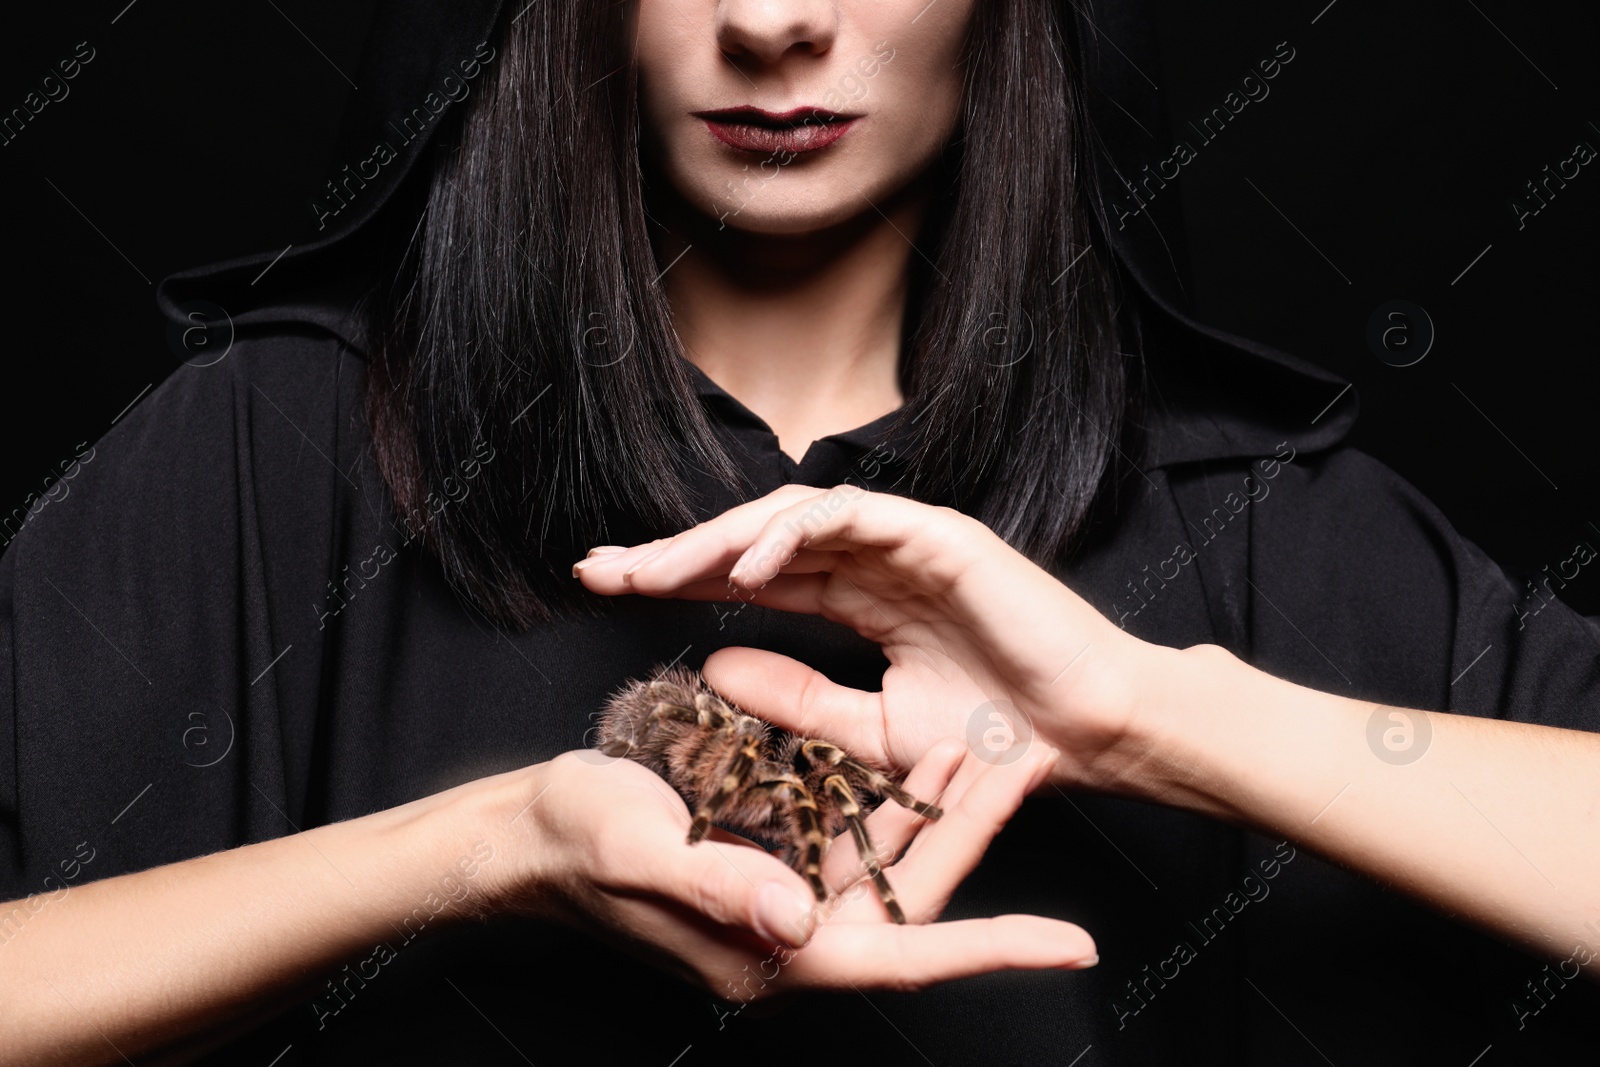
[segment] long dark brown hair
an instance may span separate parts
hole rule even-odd
[[[594,543],[629,543],[678,531],[698,519],[687,473],[696,468],[734,487],[741,477],[706,417],[678,349],[649,234],[628,2],[573,2],[536,4],[501,31],[495,71],[440,134],[431,177],[394,247],[395,272],[372,294],[367,404],[376,458],[401,515],[414,518],[452,583],[494,619],[521,629],[590,598],[570,576],[570,563]],[[1080,539],[1095,502],[1121,474],[1139,388],[1137,323],[1120,314],[1103,213],[1093,185],[1092,146],[1065,6],[1031,0],[986,0],[976,5],[964,53],[965,97],[962,121],[935,173],[941,192],[917,242],[900,375],[907,402],[900,415],[914,434],[897,492],[971,513],[1042,565],[1062,559]],[[484,453],[486,441],[494,456],[461,491],[462,463]]]

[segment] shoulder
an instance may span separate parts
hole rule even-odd
[[[1286,439],[1273,454],[1174,467],[1166,472],[1168,484],[1192,531],[1203,535],[1228,525],[1244,527],[1252,567],[1270,571],[1280,564],[1360,558],[1377,567],[1398,563],[1426,567],[1434,563],[1442,575],[1449,566],[1453,550],[1465,543],[1441,510],[1423,492],[1383,462],[1355,447],[1302,452]]]
[[[1345,446],[1322,452],[1294,455],[1275,468],[1275,477],[1268,483],[1260,461],[1253,472],[1263,486],[1252,515],[1252,556],[1257,563],[1269,567],[1292,560],[1365,561],[1364,577],[1402,587],[1448,579],[1455,550],[1464,542],[1442,511],[1421,491],[1386,464],[1357,448]],[[1312,573],[1330,568],[1312,568]]]
[[[308,332],[243,338],[210,366],[182,365],[86,450],[62,492],[24,525],[0,558],[7,579],[13,682],[18,708],[53,724],[133,714],[159,692],[169,702],[197,701],[209,711],[232,705],[239,679],[254,679],[282,647],[274,631],[309,613],[332,572],[342,538],[358,517],[384,506],[360,427],[359,362],[324,336]],[[274,675],[306,673],[293,684],[312,692],[316,659],[304,650]]]
[[[1174,495],[1195,539],[1222,515],[1245,520],[1226,585],[1235,588],[1253,662],[1267,670],[1330,691],[1432,710],[1456,710],[1600,730],[1600,619],[1583,616],[1559,600],[1560,587],[1588,563],[1600,564],[1600,540],[1574,529],[1572,550],[1533,581],[1517,577],[1459,530],[1426,494],[1386,464],[1357,448],[1345,446],[1278,460],[1237,461],[1175,476]]]
[[[317,506],[317,488],[343,478],[365,439],[360,400],[365,363],[338,340],[320,331],[291,329],[235,339],[217,359],[182,364],[95,441],[80,444],[73,462],[43,498],[4,519],[7,550],[25,568],[30,560],[81,558],[86,551],[117,556],[138,550],[176,549],[188,534],[198,546],[224,533],[247,511],[269,522]]]
[[[240,339],[210,366],[182,365],[79,456],[78,468],[53,500],[26,522],[0,559],[0,748],[14,757],[0,760],[0,854],[8,842],[33,864],[48,860],[137,797],[137,807],[104,845],[93,878],[134,870],[284,832],[282,811],[297,822],[304,816],[305,748],[322,696],[322,671],[331,650],[315,614],[350,528],[384,505],[361,432],[361,362],[324,333],[283,331]]]

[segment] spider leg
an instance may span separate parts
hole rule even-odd
[[[661,721],[668,720],[691,724],[704,724],[704,713],[694,708],[664,700],[656,703],[649,714],[644,718],[634,738],[617,738],[601,746],[599,750],[606,755],[614,757],[627,757],[635,748],[640,747]]]
[[[669,707],[677,710],[675,717],[681,721],[694,722],[702,726],[715,724],[718,728],[726,730],[734,725],[735,717],[732,708],[715,694],[702,688],[692,692],[673,682],[659,678],[647,684],[646,695],[657,699],[656,711]],[[684,703],[685,698],[689,698],[693,703]]]
[[[845,819],[855,840],[860,858],[883,904],[896,924],[906,924],[906,916],[896,900],[893,890],[882,870],[862,816],[859,801],[842,774],[831,774],[823,782],[824,789],[836,799],[841,814]]]
[[[713,820],[718,813],[745,783],[761,754],[762,735],[753,734],[746,737],[736,753],[716,791],[702,801],[695,812],[688,836],[688,843],[692,845],[702,840],[709,832]]]
[[[715,694],[703,691],[695,695],[695,707],[697,714],[697,720],[700,725],[709,725],[713,723],[720,729],[725,731],[735,729],[736,719],[733,710]]]
[[[799,871],[811,887],[815,898],[821,903],[827,899],[827,889],[821,877],[821,862],[829,843],[823,831],[817,802],[810,790],[798,776],[787,774],[758,784],[756,788],[767,789],[789,798],[788,813],[798,825],[804,843],[797,858]]]
[[[849,756],[841,749],[827,742],[811,739],[804,742],[800,751],[814,764],[823,764],[860,774],[871,791],[890,798],[903,807],[931,820],[939,819],[943,813],[939,807],[918,800],[881,772]]]

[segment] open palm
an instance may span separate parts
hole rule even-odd
[[[907,787],[940,799],[945,813],[934,823],[890,803],[870,814],[866,822],[909,922],[895,924],[868,883],[848,835],[828,850],[821,874],[831,893],[808,920],[776,918],[763,903],[769,895],[809,902],[811,893],[798,874],[754,843],[717,828],[699,845],[685,844],[690,810],[666,782],[636,763],[590,751],[568,753],[541,767],[536,794],[519,823],[528,837],[521,850],[536,871],[509,891],[512,909],[581,927],[737,1004],[810,988],[867,987],[917,989],[945,980],[1006,969],[1079,968],[1095,963],[1095,945],[1081,926],[1030,914],[936,922],[951,895],[1050,764],[1054,753],[1039,751],[1010,767],[988,766],[951,741],[934,747],[906,780]]]

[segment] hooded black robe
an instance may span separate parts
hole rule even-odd
[[[180,330],[227,308],[226,356],[179,369],[86,454],[66,496],[39,513],[0,558],[0,897],[39,896],[0,917],[0,957],[51,897],[82,883],[357,816],[588,744],[595,708],[620,681],[673,658],[695,667],[718,646],[749,644],[796,656],[845,683],[874,689],[885,663],[875,646],[831,622],[752,607],[614,597],[600,616],[508,634],[465,606],[399,520],[372,463],[360,403],[365,343],[350,279],[363,233],[423,151],[419,136],[310,244],[295,247],[263,277],[272,253],[168,278],[160,300]],[[1090,972],[995,974],[912,994],[822,995],[775,1018],[757,1018],[565,928],[511,919],[387,944],[329,975],[319,994],[207,1059],[219,1063],[799,1063],[1322,1064],[1482,1063],[1573,1063],[1600,1048],[1600,992],[1585,982],[1558,983],[1539,961],[1292,847],[1188,814],[1121,800],[1049,794],[1029,800],[950,904],[949,918],[1027,911],[1079,921],[1097,938],[1103,962]],[[1303,360],[1197,324],[1183,308],[1171,196],[1108,236],[1147,322],[1155,393],[1148,454],[1112,518],[1058,574],[1138,637],[1175,647],[1217,641],[1279,677],[1376,702],[1600,730],[1600,621],[1529,595],[1403,479],[1341,442],[1356,414],[1354,390]],[[491,0],[445,5],[416,1],[390,6],[374,34],[345,145],[373,145],[384,122],[475,52],[510,11]],[[696,370],[699,394],[759,494],[784,483],[893,485],[897,452],[885,419],[818,441],[797,465],[761,420]],[[1095,97],[1158,129],[1158,105],[1102,40],[1149,48],[1138,5],[1119,4],[1078,23]],[[1115,111],[1097,103],[1108,184],[1131,155]],[[737,500],[729,488],[708,485],[711,515]]]

